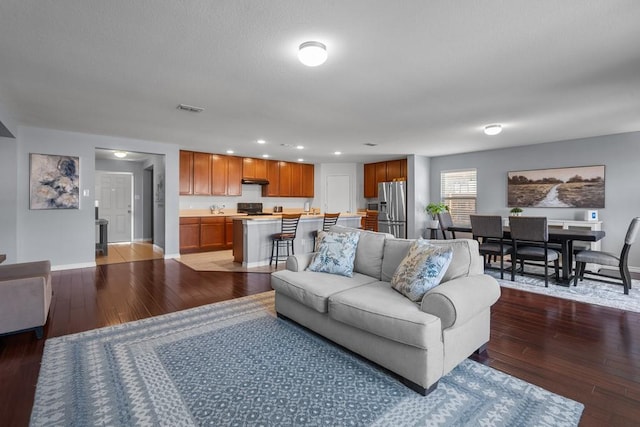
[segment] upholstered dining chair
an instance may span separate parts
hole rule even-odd
[[[272,235],[271,238],[272,241],[271,256],[269,265],[271,265],[275,259],[276,265],[280,260],[280,256],[279,251],[281,247],[286,248],[286,256],[290,256],[289,249],[291,249],[291,255],[295,254],[294,247],[294,240],[296,236],[297,229],[301,214],[282,214],[281,223],[281,232]],[[273,256],[275,251],[275,257]]]
[[[452,219],[450,212],[446,211],[447,212],[438,213],[438,219],[440,228],[443,235],[443,239],[447,240],[447,233],[450,233],[452,239],[456,238],[454,231],[447,230],[449,229],[447,228],[454,225]]]
[[[495,215],[470,215],[471,226],[474,239],[479,240],[479,252],[484,258],[485,266],[490,266],[490,260],[492,256],[500,256],[500,277],[504,280],[504,257],[512,253],[512,246],[504,243],[502,217]]]
[[[556,251],[548,247],[548,225],[546,217],[514,216],[510,216],[509,219],[510,232],[512,241],[512,259],[511,280],[515,281],[516,264],[519,259],[523,276],[525,272],[524,268],[525,260],[542,262],[544,266],[545,287],[548,287],[548,263],[554,262],[555,280],[559,280],[559,262],[560,254]]]
[[[329,228],[337,223],[340,213],[325,213],[323,219],[323,224],[322,231],[329,231]],[[314,243],[314,251],[315,249],[316,243],[316,239],[318,234],[318,230],[313,231]]]
[[[632,282],[628,266],[628,256],[631,246],[636,240],[640,227],[640,217],[634,217],[627,230],[623,246],[619,256],[607,252],[588,250],[584,250],[576,253],[575,258],[576,266],[575,264],[574,286],[577,286],[578,279],[583,280],[585,273],[599,275],[599,274],[585,271],[586,265],[588,263],[617,267],[624,287],[624,294],[628,295]]]
[[[366,230],[373,231],[377,231],[378,227],[378,211],[372,210],[366,210],[366,214],[364,218],[364,229]]]

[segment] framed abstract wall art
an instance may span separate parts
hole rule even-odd
[[[507,195],[509,207],[558,207],[581,208],[604,208],[605,200],[605,165],[559,168],[508,172]]]
[[[38,154],[30,153],[30,209],[34,210],[47,209],[79,209],[79,157],[69,156]]]

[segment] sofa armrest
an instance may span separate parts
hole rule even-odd
[[[50,276],[46,275],[39,275],[34,277],[28,277],[18,278],[0,281],[0,334],[45,325],[51,300],[51,289]]]
[[[286,261],[286,268],[291,271],[297,272],[304,271],[308,267],[312,260],[316,252],[311,252],[313,253],[308,253],[289,256]]]
[[[496,302],[500,296],[500,287],[498,283],[493,277],[483,274],[459,278],[443,283],[431,290],[423,297],[421,305],[422,311],[438,316],[441,320],[443,330],[454,326],[463,324]]]

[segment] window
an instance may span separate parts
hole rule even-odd
[[[469,215],[476,213],[477,177],[477,173],[476,169],[468,169],[470,170],[447,171],[441,172],[441,199],[449,208],[454,223],[470,223]]]

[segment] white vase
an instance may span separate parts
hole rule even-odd
[[[437,220],[429,220],[428,223],[428,228],[433,229],[439,229],[439,220],[435,219]]]

